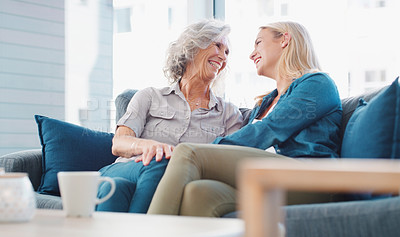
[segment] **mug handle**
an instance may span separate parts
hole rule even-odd
[[[108,194],[102,198],[100,199],[96,198],[95,201],[95,203],[96,205],[104,202],[107,200],[114,194],[116,185],[115,186],[115,182],[112,178],[108,177],[100,177],[99,180],[99,185],[102,182],[109,182],[111,186],[111,188]]]

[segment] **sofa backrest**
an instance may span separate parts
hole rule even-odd
[[[381,88],[364,93],[357,96],[348,97],[343,99],[342,100],[343,114],[340,132],[340,136],[341,140],[342,140],[347,124],[351,116],[357,107],[359,102],[359,99],[362,98],[367,102],[369,101],[381,91],[387,88],[387,86]],[[129,103],[132,97],[138,90],[128,89],[118,95],[115,101],[116,109],[116,122],[125,114],[127,106]],[[241,111],[246,118],[250,117],[248,116],[251,109],[244,108],[240,108]]]

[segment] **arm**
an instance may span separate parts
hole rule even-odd
[[[337,90],[332,80],[323,74],[318,73],[309,77],[297,80],[302,80],[289,88],[285,97],[280,99],[278,103],[268,116],[261,121],[253,124],[248,124],[238,131],[228,136],[218,138],[212,143],[219,144],[226,144],[248,146],[262,149],[266,149],[272,145],[285,141],[289,138],[303,129],[309,126],[330,113],[336,111],[341,105]],[[251,141],[248,140],[251,136]]]
[[[145,89],[136,93],[131,100],[127,108],[126,112],[118,122],[118,126],[113,140],[112,153],[117,156],[129,158],[138,155],[142,155],[136,159],[137,162],[142,161],[144,165],[148,165],[153,157],[156,156],[156,160],[160,161],[164,154],[167,159],[170,159],[173,147],[168,144],[158,142],[154,140],[139,138],[146,124],[147,116],[149,110],[151,106],[152,100],[151,89]]]
[[[225,110],[226,108],[225,114],[226,134],[227,135],[231,134],[235,132],[241,128],[243,121],[243,116],[239,109],[234,105],[232,103],[226,102]]]
[[[172,153],[173,147],[167,144],[158,142],[153,140],[137,138],[134,131],[128,127],[124,126],[118,127],[115,135],[113,139],[112,152],[114,155],[128,158],[137,155],[142,155],[141,158],[135,160],[138,162],[142,160],[144,165],[148,165],[152,158],[156,155],[156,161],[161,161],[163,154],[168,159],[170,158]]]

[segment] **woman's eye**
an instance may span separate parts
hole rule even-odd
[[[262,41],[256,41],[256,45],[257,45]]]
[[[215,45],[219,48],[221,48],[221,44],[219,43],[215,43]]]
[[[225,53],[227,55],[229,55],[229,50],[226,50]]]

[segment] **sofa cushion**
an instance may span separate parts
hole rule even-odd
[[[111,150],[113,134],[104,132],[96,131],[76,125],[58,120],[39,115],[35,115],[35,119],[38,125],[38,131],[42,148],[42,176],[40,185],[37,192],[43,194],[59,195],[57,176],[58,171],[96,171],[105,166],[115,161],[116,157],[112,155]]]
[[[381,88],[369,91],[359,95],[355,96],[347,97],[341,100],[342,104],[343,114],[341,124],[340,132],[340,136],[341,140],[343,139],[345,130],[349,120],[352,115],[358,106],[359,105],[359,101],[361,98],[365,101],[368,102],[378,94],[389,87],[390,86],[386,86]]]
[[[61,197],[57,196],[50,195],[40,194],[36,192],[35,194],[36,204],[37,208],[44,209],[63,209]]]
[[[4,167],[6,172],[23,172],[28,173],[31,182],[35,191],[39,186],[41,181],[42,167],[41,163],[42,161],[42,153],[40,149],[33,149],[31,150],[27,150],[19,151],[4,155],[0,157],[0,167]]]
[[[394,197],[388,199],[380,200],[347,202],[323,204],[297,205],[285,207],[285,214],[286,237],[307,237],[312,236],[335,237],[351,237],[358,236],[381,237],[381,236],[390,237],[399,236],[400,206],[400,197]]]
[[[400,116],[400,92],[399,77],[392,84],[391,86],[382,91],[368,103],[361,100],[358,108],[353,114],[348,122],[342,142],[341,157],[346,158],[400,158],[400,126],[399,122]]]

